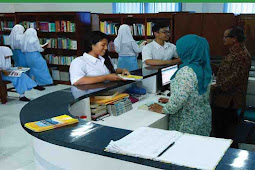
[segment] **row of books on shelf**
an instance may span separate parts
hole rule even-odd
[[[70,77],[69,72],[59,71],[57,67],[50,67],[51,72],[52,76],[52,79],[55,80],[66,81],[70,81]]]
[[[134,25],[129,25],[131,30],[131,34],[135,36],[144,36],[145,34],[145,26],[142,24],[132,24]]]
[[[76,31],[76,27],[74,22],[62,20],[58,20],[54,22],[41,21],[37,23],[39,24],[37,25],[38,24],[34,21],[23,21],[19,23],[24,26],[25,29],[32,28],[37,29],[38,27],[40,31],[43,32],[74,32]]]
[[[47,42],[51,42],[49,44],[49,48],[67,49],[76,50],[77,50],[77,40],[73,40],[68,38],[39,38],[40,44],[43,44]]]
[[[114,23],[106,21],[100,21],[100,31],[103,32],[108,35],[117,35],[119,27],[120,27],[120,24],[118,23]]]
[[[1,45],[6,45],[10,44],[10,40],[8,35],[0,35],[0,42],[4,43]]]
[[[147,36],[151,36],[153,35],[152,28],[154,24],[152,23],[154,22],[147,22],[146,28],[144,24],[135,24],[129,25],[131,30],[132,35],[137,36],[145,36],[145,28],[147,32]],[[108,35],[116,35],[118,34],[118,30],[120,26],[120,24],[119,23],[115,23],[107,21],[100,21],[100,31],[103,32]]]
[[[9,30],[10,31],[14,26],[15,22],[13,21],[0,21],[0,31],[8,31]]]
[[[48,22],[41,22],[39,23],[40,27],[39,26],[40,30],[40,31],[45,32],[75,32],[76,30],[75,23],[74,23],[70,21],[60,20],[62,21]]]
[[[36,22],[27,21],[23,21],[18,24],[22,25],[25,29],[32,28],[37,29]]]
[[[73,60],[74,60],[76,56],[57,56],[54,54],[47,54],[44,56],[48,64],[64,65],[69,65],[69,67],[72,61]]]

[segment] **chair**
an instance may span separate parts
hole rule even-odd
[[[12,89],[16,89],[14,87],[8,88],[7,89],[7,84],[12,83],[9,81],[4,81],[2,80],[2,76],[0,72],[0,95],[1,103],[3,104],[7,103],[7,98],[8,94],[7,93],[8,91],[15,92],[16,92],[16,91]]]
[[[235,143],[255,144],[255,108],[251,107],[246,107],[245,109],[241,109],[239,112],[239,122],[237,127],[236,136],[234,140]]]

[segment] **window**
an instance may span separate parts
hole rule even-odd
[[[225,3],[224,6],[224,12],[229,13],[233,13],[237,14],[244,13],[255,13],[255,3]]]
[[[153,13],[164,12],[168,12],[181,11],[181,3],[113,3],[113,13]]]

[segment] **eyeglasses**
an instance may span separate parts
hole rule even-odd
[[[167,34],[171,34],[171,32],[169,31],[158,31],[161,33]]]
[[[229,38],[227,37],[232,38],[232,36],[227,35],[229,36],[224,36],[224,38]]]

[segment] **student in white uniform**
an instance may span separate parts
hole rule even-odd
[[[24,53],[21,50],[21,42],[24,37],[24,32],[25,30],[23,26],[18,24],[16,24],[12,29],[12,30],[9,36],[11,49],[13,50],[13,57],[15,67],[27,67],[27,66]]]
[[[20,101],[30,101],[29,99],[24,96],[25,91],[28,91],[37,86],[37,84],[28,76],[24,73],[22,73],[20,77],[13,77],[9,76],[9,71],[7,70],[11,68],[11,56],[13,55],[12,51],[9,47],[1,46],[0,47],[0,73],[3,81],[11,81],[17,92],[20,95],[19,98]]]
[[[115,70],[110,58],[106,55],[105,54],[107,51],[108,40],[107,39],[107,35],[99,31],[93,31],[89,36],[86,42],[85,47],[85,51],[83,55],[75,59],[71,62],[70,69],[69,68],[71,83],[72,85],[91,84],[99,82],[108,81],[115,81],[124,80],[117,75],[118,74],[124,74],[129,75],[129,72],[127,70],[118,68]]]
[[[37,36],[37,32],[34,28],[30,28],[26,30],[24,34],[24,38],[22,42],[21,51],[24,52],[26,61],[27,64],[30,69],[29,74],[30,77],[34,77],[35,80],[38,85],[35,89],[39,90],[43,90],[46,89],[42,86],[54,84],[45,60],[40,53],[44,51],[44,50],[40,44],[39,40]],[[45,49],[48,46],[44,46]]]
[[[155,39],[150,43],[145,46],[142,51],[142,57],[143,67],[149,66],[164,65],[168,65],[175,64],[180,62],[180,58],[179,60],[176,50],[176,46],[173,44],[165,41],[168,41],[170,37],[170,30],[168,26],[161,23],[156,23],[152,28],[153,33],[155,37]],[[178,58],[176,59],[173,58]]]
[[[132,33],[131,35],[131,30],[129,26],[125,24],[121,25],[118,31],[118,34],[114,41],[115,51],[119,54],[118,61],[118,67],[127,69],[129,71],[136,70],[139,68],[138,65],[137,59],[138,55],[138,53],[141,53],[146,41],[144,41],[141,45],[143,46],[139,47],[139,46],[133,38]]]

